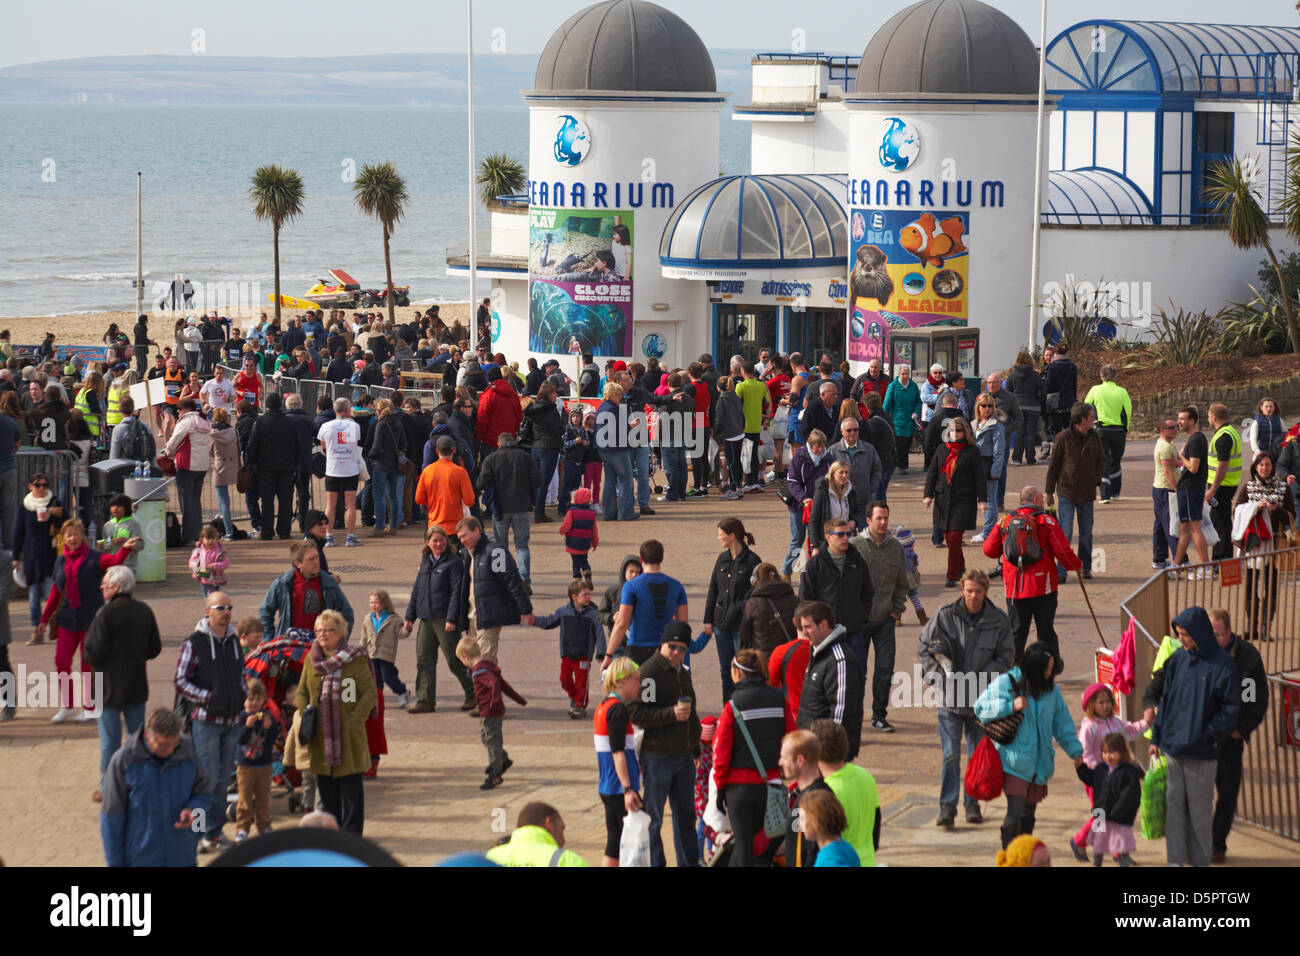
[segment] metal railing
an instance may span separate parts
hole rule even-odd
[[[1300,547],[1292,547],[1157,573],[1120,604],[1121,628],[1136,624],[1136,686],[1123,702],[1127,715],[1141,714],[1142,699],[1162,637],[1171,633],[1171,619],[1188,606],[1228,610],[1234,632],[1251,641],[1261,655],[1268,678],[1268,713],[1245,747],[1237,819],[1300,842]]]

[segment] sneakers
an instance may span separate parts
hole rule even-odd
[[[236,832],[234,843],[239,844],[243,843],[248,840],[249,836],[248,832],[244,830],[240,830]]]
[[[398,696],[398,706],[405,709],[410,705],[410,695],[409,691]]]
[[[672,499],[666,494],[657,496],[655,500],[659,502],[668,502],[676,499]]]
[[[1110,498],[1101,498],[1097,500],[1099,504],[1110,504],[1112,499]]]
[[[75,719],[79,713],[79,709],[68,707],[60,709],[51,719],[51,723],[60,723]]]
[[[76,722],[88,723],[93,722],[97,722],[98,718],[94,711],[82,709],[76,718]]]
[[[575,705],[569,707],[568,714],[571,719],[581,719],[586,716],[586,712],[585,708],[580,708]]]
[[[692,489],[687,491],[687,497],[704,497],[708,495],[707,489]]]
[[[383,528],[375,527],[370,532],[369,537],[376,538],[384,537],[387,533]]]
[[[324,539],[323,547],[334,547],[335,545],[334,537],[332,533],[328,533]]]
[[[1168,566],[1168,562],[1153,561],[1151,565],[1152,569],[1159,570],[1165,570]]]
[[[941,806],[939,815],[936,821],[936,826],[951,830],[955,826],[956,812],[955,807],[947,806]]]
[[[639,508],[639,514],[643,516],[650,515],[655,515],[656,513],[654,509],[648,506]]]
[[[736,492],[728,491],[721,496],[721,500],[730,501],[741,500],[742,495]]]
[[[345,541],[345,547],[356,547],[360,546],[360,542],[356,538],[355,534],[348,534]]]
[[[874,730],[884,733],[891,733],[895,732],[895,728],[885,719],[872,719],[871,725]]]
[[[199,848],[199,853],[205,853],[229,848],[232,844],[222,833],[218,832],[215,836],[206,836],[200,841]]]
[[[985,539],[985,535],[982,533],[978,533],[970,539],[970,543],[975,544],[982,543]]]

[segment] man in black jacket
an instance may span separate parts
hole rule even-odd
[[[845,629],[836,623],[835,613],[826,602],[806,600],[795,609],[794,620],[802,638],[810,643],[809,659],[800,698],[796,723],[800,729],[808,730],[816,719],[830,718],[844,728],[849,746],[847,761],[852,763],[860,749],[865,687],[862,668],[844,643]]]
[[[838,416],[838,389],[834,382],[829,380],[821,381],[814,380],[805,387],[806,405],[802,413],[801,428],[803,435],[807,436],[814,430],[821,430],[826,437],[828,446],[840,440]]]
[[[432,423],[428,415],[423,412],[418,398],[411,396],[400,397],[400,391],[393,394],[395,408],[393,416],[400,424],[405,433],[408,464],[404,472],[403,499],[402,504],[404,521],[409,526],[421,517],[414,502],[414,492],[419,473],[417,462],[431,433]],[[398,403],[401,407],[400,417],[397,409]]]
[[[493,538],[503,548],[508,547],[510,530],[514,532],[516,556],[525,591],[531,595],[529,541],[533,501],[542,482],[540,469],[530,453],[518,447],[514,435],[504,432],[498,437],[498,448],[485,457],[476,484],[476,491],[481,501],[490,488],[492,497]]]
[[[498,659],[499,640],[502,627],[522,623],[531,626],[535,620],[530,602],[514,560],[506,548],[484,534],[478,519],[465,516],[457,525],[456,532],[463,549],[462,558],[465,562],[466,580],[457,617],[464,634],[478,642],[482,657],[495,663]]]
[[[1269,699],[1268,679],[1259,651],[1255,646],[1232,633],[1229,611],[1215,608],[1209,612],[1215,639],[1235,659],[1241,682],[1241,708],[1237,726],[1219,748],[1216,777],[1217,796],[1212,825],[1212,863],[1226,862],[1227,839],[1235,814],[1242,773],[1243,752],[1245,743],[1267,715]]]
[[[644,808],[650,816],[650,854],[652,867],[666,867],[666,858],[660,834],[665,800],[670,803],[673,815],[675,852],[678,866],[697,866],[699,861],[694,802],[695,760],[699,755],[701,729],[690,671],[682,665],[692,637],[689,622],[671,621],[665,625],[659,650],[642,664],[638,674],[643,692],[627,705],[632,722],[644,730],[640,753],[644,791]]]
[[[810,559],[800,581],[800,596],[804,601],[823,601],[833,610],[836,620],[845,631],[844,642],[857,661],[861,672],[866,670],[865,629],[873,602],[874,591],[869,567],[863,555],[849,543],[852,533],[845,519],[837,518],[825,522],[826,548],[819,549],[817,555]]]
[[[265,399],[265,413],[254,421],[246,450],[246,464],[256,477],[260,494],[261,540],[272,540],[276,533],[281,540],[289,540],[293,516],[292,501],[295,478],[301,460],[298,427],[283,411],[281,396],[271,393]]]
[[[302,396],[298,393],[291,393],[284,398],[285,416],[297,429],[298,464],[294,483],[297,495],[297,512],[301,533],[306,534],[309,529],[306,523],[306,516],[311,507],[311,481],[312,475],[311,462],[314,439],[319,430],[314,424],[314,418],[303,406]]]

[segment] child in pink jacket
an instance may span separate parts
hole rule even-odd
[[[1137,722],[1126,721],[1115,715],[1116,705],[1112,692],[1105,684],[1093,683],[1084,690],[1081,701],[1084,715],[1078,730],[1078,738],[1083,748],[1083,761],[1092,770],[1102,761],[1102,742],[1108,734],[1118,733],[1130,740],[1147,730],[1149,725],[1145,719]],[[1070,846],[1076,860],[1087,861],[1086,850],[1093,821],[1091,816],[1071,839]],[[1093,799],[1092,787],[1084,785],[1091,807]]]
[[[220,536],[215,527],[209,524],[203,530],[189,560],[189,565],[194,579],[199,582],[205,597],[211,593],[223,587],[227,582],[226,572],[230,563],[228,554],[223,548]]]

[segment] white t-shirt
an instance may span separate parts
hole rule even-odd
[[[324,446],[326,457],[326,477],[353,477],[360,473],[362,457],[359,445],[361,434],[359,425],[354,420],[347,418],[330,421],[322,426],[317,437]]]
[[[214,378],[205,383],[200,390],[200,397],[203,402],[214,409],[220,408],[226,410],[230,409],[234,393],[233,381],[224,378],[219,382]]]

